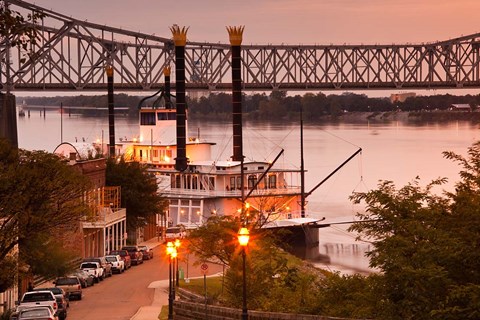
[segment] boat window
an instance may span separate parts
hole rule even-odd
[[[157,115],[157,119],[160,121],[169,119],[168,118],[168,113],[162,112],[158,112]]]
[[[198,189],[198,180],[197,176],[193,176],[192,179],[192,189]]]
[[[187,189],[189,188],[188,185],[189,185],[188,181],[188,177],[184,175],[182,177],[183,185],[183,189]]]
[[[176,120],[176,113],[172,112],[167,114],[168,120]]]
[[[209,190],[214,190],[215,188],[215,178],[213,177],[209,177]]]
[[[142,160],[143,156],[143,150],[141,149],[140,148],[139,153],[140,160]]]
[[[277,182],[276,175],[270,175],[268,179],[269,183],[269,189],[275,189],[276,187]]]
[[[248,176],[248,188],[251,189],[254,187],[257,182],[257,176],[255,175],[252,175]]]
[[[230,177],[230,190],[234,190],[235,188],[235,177]]]
[[[140,124],[143,125],[155,125],[156,123],[155,116],[155,112],[142,112],[140,115]]]
[[[172,157],[172,150],[166,150],[166,155],[170,160]]]
[[[175,178],[175,188],[181,188],[181,177],[180,175],[176,175]]]
[[[242,183],[242,179],[241,177],[237,177],[237,179],[236,186],[238,190],[241,190]]]
[[[171,184],[171,188],[175,188],[175,175],[173,174],[171,174],[171,179],[170,177]]]
[[[188,208],[181,208],[180,213],[180,219],[178,219],[182,222],[187,222],[188,224],[188,215],[189,217],[188,210],[189,212]]]

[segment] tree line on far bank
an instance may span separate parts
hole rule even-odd
[[[389,98],[371,98],[366,95],[348,92],[340,94],[308,93],[301,95],[288,95],[287,91],[273,91],[269,94],[264,93],[244,94],[242,105],[247,118],[254,120],[278,120],[287,119],[303,110],[305,119],[315,120],[327,116],[336,117],[348,112],[362,112],[425,111],[446,110],[453,104],[468,104],[475,110],[480,103],[480,95],[467,95],[459,96],[447,94],[441,95],[408,97],[404,102],[391,102]],[[220,92],[197,98],[187,97],[187,103],[191,117],[195,118],[210,117],[221,118],[230,116],[232,107],[232,94]],[[61,103],[65,106],[88,106],[94,108],[107,108],[107,95],[87,96],[82,95],[67,97],[28,97],[24,99],[28,105],[42,105],[55,106]],[[143,97],[124,94],[116,94],[114,99],[116,107],[129,107],[128,116],[138,117],[138,104]],[[84,115],[98,115],[98,113],[83,110]]]

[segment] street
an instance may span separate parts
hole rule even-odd
[[[165,255],[165,246],[161,245],[154,248],[154,256],[153,260],[148,260],[137,266],[133,266],[128,270],[122,274],[115,274],[111,277],[103,281],[83,290],[83,296],[82,300],[71,300],[69,310],[67,320],[101,319],[106,320],[128,320],[132,318],[142,306],[149,306],[153,304],[155,290],[148,287],[150,283],[160,280],[168,280],[168,261]],[[190,277],[197,277],[203,275],[199,266],[193,266],[194,258],[190,255],[188,270]],[[213,274],[222,271],[222,266],[209,265],[209,274]],[[182,249],[180,249],[179,259],[180,259],[179,267],[186,271],[187,267],[182,254]],[[164,305],[169,303],[165,300]]]

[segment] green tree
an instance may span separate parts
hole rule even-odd
[[[53,239],[53,236],[60,237],[69,232],[78,232],[79,220],[89,213],[87,204],[82,201],[83,196],[88,189],[89,181],[81,174],[55,155],[39,151],[28,151],[15,148],[5,140],[0,140],[0,266],[8,265],[12,260],[12,254],[17,246],[21,255],[13,255],[14,261],[27,266],[27,272],[37,268],[43,262],[34,258],[27,249],[36,243],[36,239],[42,238],[44,242]],[[50,246],[37,246],[37,254],[49,255]],[[56,263],[63,264],[66,260],[57,260]],[[38,275],[46,275],[43,271],[39,271]]]
[[[122,158],[118,161],[111,159],[107,160],[106,177],[106,184],[109,186],[121,186],[122,195],[121,200],[122,207],[126,208],[127,214],[127,229],[130,233],[138,227],[144,226],[145,222],[151,217],[158,213],[163,213],[168,203],[158,193],[158,186],[154,176],[148,172],[146,166],[136,162],[127,162]]]
[[[375,248],[368,253],[370,258],[370,265],[381,270],[381,282],[383,296],[379,298],[384,302],[381,309],[376,310],[381,317],[387,319],[477,319],[480,314],[480,305],[478,301],[480,289],[480,194],[480,141],[468,149],[468,158],[451,152],[445,152],[444,156],[459,163],[463,168],[460,172],[461,181],[456,184],[455,192],[436,195],[433,190],[444,183],[445,179],[436,179],[425,187],[420,187],[418,178],[398,190],[391,181],[381,182],[376,190],[365,193],[359,193],[352,196],[354,202],[366,201],[366,213],[358,213],[359,222],[353,224],[350,230],[358,231],[361,236],[372,240]]]
[[[237,233],[241,225],[240,220],[232,216],[211,216],[204,224],[197,228],[190,231],[188,235],[189,242],[188,247],[189,251],[199,258],[199,260],[229,266],[238,245],[237,240]]]

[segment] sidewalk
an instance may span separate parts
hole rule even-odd
[[[157,320],[163,306],[168,306],[168,293],[169,279],[166,280],[154,281],[147,287],[155,289],[152,305],[140,307],[136,314],[130,320]]]
[[[148,288],[155,290],[152,304],[149,306],[142,306],[130,320],[157,320],[163,306],[168,306],[168,298],[169,280],[168,279],[164,280],[155,281],[149,284]],[[150,248],[154,248],[163,244],[163,240],[158,241],[156,237],[138,244],[141,245],[145,245]]]

